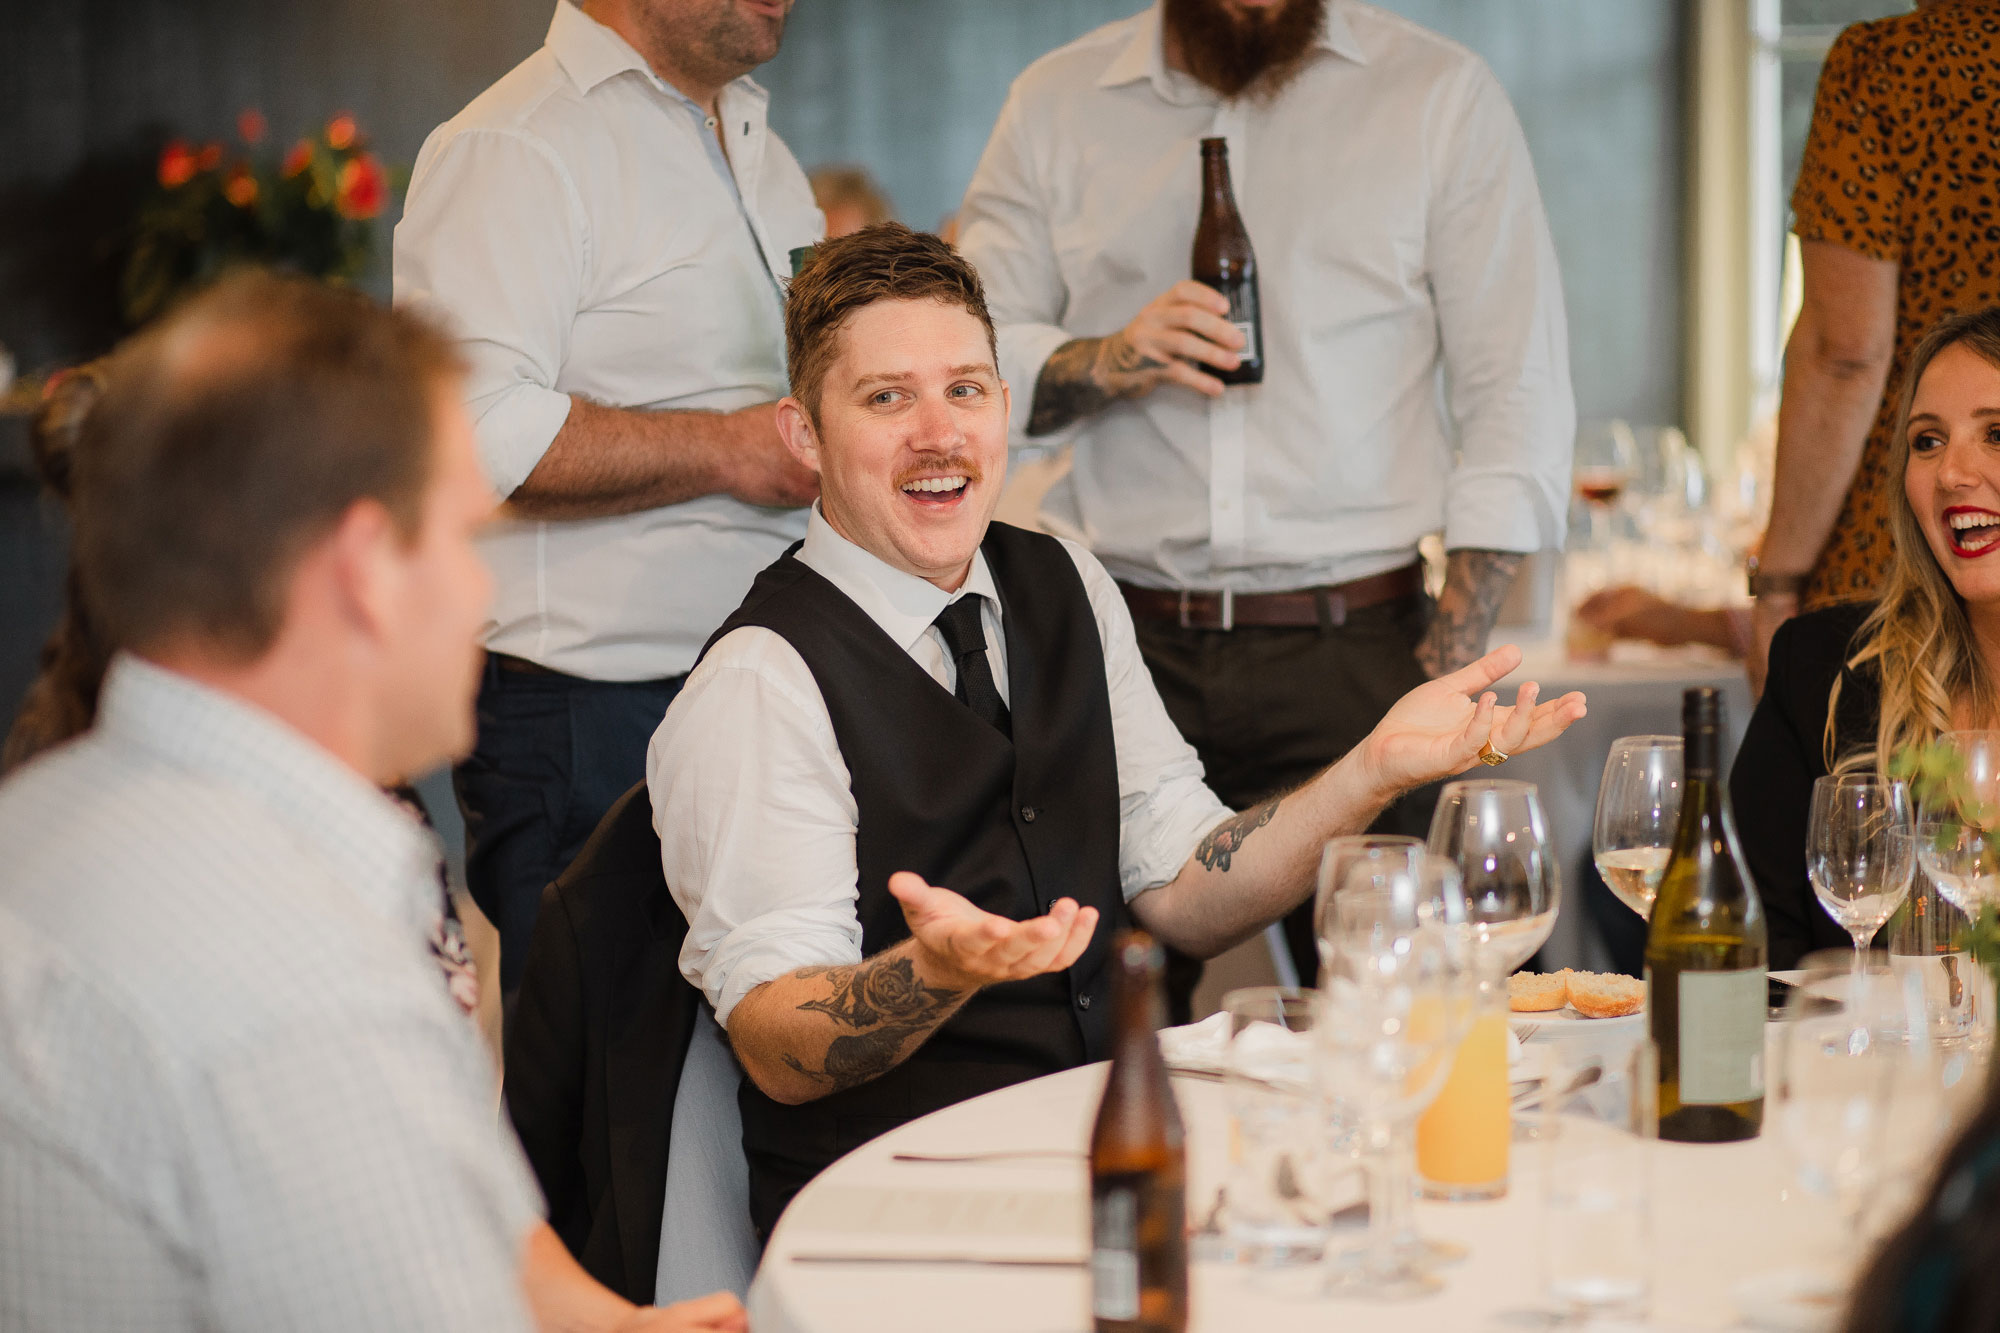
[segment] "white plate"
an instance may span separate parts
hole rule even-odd
[[[1562,1029],[1565,1035],[1579,1035],[1586,1031],[1609,1031],[1642,1024],[1646,1016],[1644,1008],[1632,1014],[1607,1018],[1587,1018],[1570,1007],[1558,1010],[1538,1012],[1510,1012],[1510,1026],[1518,1031],[1521,1027],[1530,1026],[1544,1029],[1548,1035],[1557,1035],[1552,1029]]]

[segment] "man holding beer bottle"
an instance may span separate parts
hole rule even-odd
[[[1161,0],[1152,9],[1094,32],[1038,61],[1016,81],[964,202],[962,244],[988,286],[1016,444],[1074,444],[1073,469],[1044,500],[1045,525],[1086,542],[1120,585],[1167,712],[1200,754],[1211,787],[1238,809],[1298,783],[1353,747],[1402,693],[1478,658],[1523,554],[1560,543],[1566,513],[1574,420],[1557,265],[1523,136],[1507,98],[1481,60],[1447,40],[1357,0]],[[1450,559],[1436,604],[1425,595],[1416,544],[1441,529]],[[1376,827],[1422,834],[1433,792],[1398,801]],[[1316,970],[1305,921],[1288,930],[1302,977]]]
[[[822,487],[803,542],[768,568],[709,645],[652,741],[646,772],[667,882],[690,923],[680,967],[705,992],[749,1078],[740,1099],[753,1219],[767,1233],[793,1192],[835,1158],[897,1124],[972,1096],[1111,1054],[1111,937],[1132,919],[1189,954],[1209,955],[1252,934],[1309,895],[1324,839],[1363,827],[1400,792],[1474,765],[1483,746],[1510,752],[1547,742],[1584,713],[1581,695],[1537,705],[1532,683],[1509,709],[1487,690],[1520,659],[1507,647],[1407,694],[1357,748],[1297,789],[1234,815],[1208,789],[1141,663],[1124,603],[1101,566],[1080,546],[990,521],[1006,473],[1008,400],[977,275],[945,242],[887,223],[820,245],[790,285],[785,322],[792,395],[778,405],[779,430]]]

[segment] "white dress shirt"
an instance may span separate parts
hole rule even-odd
[[[625,40],[561,0],[544,46],[430,136],[419,155],[395,243],[395,298],[439,314],[459,338],[471,368],[466,388],[489,478],[503,497],[527,479],[568,416],[572,394],[617,408],[728,411],[782,397],[787,389],[781,310],[790,249],[818,240],[823,224],[800,166],[766,123],[767,93],[746,76],[724,87],[718,103],[727,156],[706,113],[655,73]],[[652,679],[686,672],[709,633],[736,607],[757,572],[804,532],[804,511],[761,508],[713,495],[628,515],[573,521],[516,521],[496,527],[482,543],[498,583],[489,648],[600,681]]]
[[[1044,500],[1046,523],[1087,543],[1117,577],[1146,586],[1268,591],[1349,580],[1409,563],[1421,536],[1442,529],[1448,547],[1527,551],[1560,545],[1567,509],[1574,421],[1559,273],[1524,138],[1504,92],[1476,55],[1399,17],[1353,0],[1332,0],[1323,34],[1292,82],[1274,99],[1229,101],[1163,64],[1158,7],[1099,29],[1037,61],[1016,80],[963,204],[961,246],[985,280],[1020,444],[1046,358],[1069,339],[1113,334],[1176,281],[1188,278],[1201,192],[1200,138],[1227,138],[1234,194],[1257,255],[1266,369],[1261,385],[1230,388],[1217,402],[1177,385],[1116,403],[1052,440],[1075,439],[1073,471]]]
[[[0,1174],[0,1329],[128,1330],[526,1329],[518,1257],[541,1206],[517,1144],[494,1110],[492,1064],[446,988],[426,944],[437,901],[435,843],[411,816],[303,736],[251,706],[134,659],[120,658],[107,678],[96,729],[0,785]]]
[[[647,773],[667,883],[691,924],[680,960],[685,976],[703,989],[725,1028],[735,1005],[750,989],[804,966],[860,962],[863,934],[857,917],[856,802],[823,696],[804,658],[774,630],[738,627],[714,646],[670,707],[648,750]],[[1200,761],[1169,719],[1139,653],[1127,608],[1115,585],[1087,550],[1064,542],[1082,578],[1099,630],[1106,667],[1119,786],[1121,888],[1127,900],[1174,879],[1205,834],[1230,813],[1205,785]],[[799,559],[849,597],[948,693],[956,690],[956,666],[933,622],[947,604],[979,593],[992,673],[1004,700],[1009,694],[1000,601],[982,552],[956,594],[894,568],[837,534],[815,505]]]

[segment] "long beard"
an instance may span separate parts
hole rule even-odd
[[[1251,91],[1260,97],[1274,94],[1287,83],[1322,30],[1328,0],[1289,0],[1275,15],[1239,21],[1222,8],[1220,0],[1163,0],[1163,19],[1179,43],[1182,61],[1191,76],[1229,100]]]

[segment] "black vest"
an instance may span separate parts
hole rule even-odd
[[[745,1078],[740,1096],[754,1220],[765,1237],[796,1191],[834,1159],[897,1125],[979,1094],[1109,1056],[1110,996],[1103,972],[1112,937],[1128,920],[1119,885],[1118,784],[1103,649],[1085,588],[1069,554],[1051,538],[994,522],[981,546],[1000,594],[1008,670],[1011,741],[945,690],[848,597],[788,552],[759,576],[741,608],[711,637],[710,646],[737,627],[760,625],[785,637],[809,667],[825,701],[857,802],[858,915],[867,957],[909,937],[900,906],[885,887],[890,874],[908,869],[998,915],[1024,920],[1043,914],[1061,896],[1100,909],[1100,923],[1086,952],[1066,973],[984,988],[898,1068],[868,1083],[794,1107],[773,1102]]]

